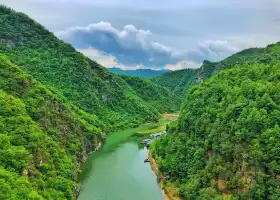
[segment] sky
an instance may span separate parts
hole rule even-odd
[[[10,7],[17,11],[23,12],[43,25],[56,35],[60,39],[73,45],[77,50],[106,67],[118,67],[124,69],[133,69],[148,68],[157,70],[164,69],[176,70],[186,68],[198,68],[204,60],[219,61],[241,50],[252,47],[264,47],[269,44],[280,41],[280,0],[161,0],[0,0],[0,3]]]

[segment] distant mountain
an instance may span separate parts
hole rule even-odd
[[[272,62],[273,59],[277,59],[275,48],[277,49],[279,46],[279,42],[278,44],[270,45],[265,48],[252,48],[244,50],[233,55],[219,62],[212,62],[205,60],[200,68],[196,69],[185,69],[173,71],[154,77],[151,80],[154,84],[159,85],[168,89],[176,95],[182,103],[185,98],[190,88],[191,88],[195,85],[200,84],[205,80],[209,78],[216,73],[224,69],[231,68],[237,64],[244,63],[262,63],[266,64]]]
[[[107,68],[107,70],[113,73],[123,75],[135,76],[142,77],[153,77],[161,75],[170,71],[171,70],[165,70],[167,69],[161,70],[157,70],[145,69],[129,70],[123,70],[119,68]]]

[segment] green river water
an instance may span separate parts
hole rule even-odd
[[[81,191],[78,200],[165,200],[157,183],[156,177],[149,164],[150,163],[144,163],[144,159],[148,157],[147,149],[138,144],[142,140],[131,136],[140,129],[143,127],[139,127],[134,129],[130,129],[122,132],[114,133],[107,138],[106,142],[99,151],[92,154],[82,168],[81,178],[80,176]]]

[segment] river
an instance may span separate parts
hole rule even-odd
[[[98,152],[93,153],[82,167],[82,172],[80,177],[81,191],[78,200],[164,200],[161,190],[157,183],[156,177],[151,168],[149,163],[144,163],[144,159],[148,158],[148,151],[139,144],[140,139],[131,136],[138,130],[141,130],[141,127],[136,128],[114,133],[107,138],[106,143],[102,146]]]

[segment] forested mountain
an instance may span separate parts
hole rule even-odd
[[[140,81],[137,89],[128,84],[127,80],[109,72],[103,67],[79,53],[71,46],[59,40],[50,32],[24,14],[16,12],[0,5],[0,125],[0,199],[74,199],[77,192],[77,175],[80,163],[85,159],[88,153],[95,150],[100,144],[108,133],[114,130],[127,128],[146,121],[157,120],[160,116],[160,112],[172,109],[173,105],[161,104],[156,104],[157,99],[155,98],[148,102],[148,93],[141,93],[140,84],[143,89],[156,90],[161,97],[160,102],[164,101],[165,96],[170,97],[167,90],[159,91],[159,87],[149,82]]]
[[[242,51],[220,62],[205,61],[200,69],[188,69],[170,72],[151,79],[114,74],[78,52],[71,46],[58,39],[50,32],[27,16],[0,5],[0,160],[0,199],[74,199],[78,191],[77,178],[80,164],[89,153],[97,149],[104,140],[107,134],[115,130],[135,126],[146,121],[153,121],[159,119],[161,113],[167,111],[176,111],[184,100],[179,119],[168,127],[169,133],[152,144],[152,152],[166,181],[176,184],[180,189],[180,194],[186,199],[280,199],[280,161],[279,152],[280,130],[279,126],[280,118],[280,67],[280,44],[270,45],[266,48],[254,48]]]
[[[137,93],[134,94],[142,98],[143,100],[159,110],[161,113],[166,112],[173,112],[178,111],[178,109],[181,103],[180,98],[168,89],[159,85],[155,84],[151,81],[148,79],[144,79],[139,77],[129,76],[122,75],[121,78],[126,81],[129,86]]]
[[[129,70],[123,70],[119,68],[107,68],[107,70],[116,74],[122,75],[135,76],[142,77],[146,77],[146,78],[158,76],[165,73],[169,72],[169,70],[159,70],[145,69]]]
[[[76,183],[77,175],[79,165],[89,152],[97,148],[99,142],[102,142],[105,135],[102,132],[103,126],[94,115],[88,115],[71,104],[65,104],[60,99],[44,86],[30,76],[26,74],[18,67],[12,64],[7,58],[0,56],[0,153],[0,186],[1,188],[0,199],[44,199],[73,199],[73,194],[77,187]]]
[[[229,68],[233,66],[238,63],[270,63],[272,58],[277,58],[273,49],[275,45],[270,45],[266,48],[252,48],[244,50],[233,55],[219,62],[211,62],[205,60],[200,68],[196,69],[185,69],[174,71],[169,72],[153,78],[151,79],[154,83],[162,86],[167,88],[174,93],[179,97],[181,102],[184,100],[188,91],[191,87],[200,83],[210,77],[217,72],[223,69]]]
[[[183,101],[185,97],[187,92],[193,85],[197,84],[196,78],[197,72],[199,70],[193,69],[181,69],[183,70],[178,70],[166,73],[162,75],[152,78],[151,81],[156,84],[167,88],[177,96],[179,97],[181,103]]]
[[[2,26],[0,27],[1,37],[0,53],[5,55],[13,63],[21,67],[23,71],[31,75],[62,99],[73,104],[90,115],[96,115],[105,123],[107,128],[114,127],[122,128],[128,125],[132,125],[147,120],[153,120],[158,117],[159,112],[136,95],[123,79],[110,73],[103,67],[79,53],[71,46],[57,39],[53,34],[49,32],[43,27],[29,18],[25,14],[15,12],[2,6],[0,9],[1,15],[0,21]]]
[[[263,49],[253,49],[244,51],[214,65],[223,68],[230,68],[219,72],[198,86],[194,86],[188,93],[185,101],[182,105],[178,121],[169,127],[169,134],[162,137],[153,144],[152,151],[166,182],[171,182],[177,185],[184,199],[266,199],[274,200],[280,199],[280,181],[279,177],[280,171],[279,165],[280,161],[279,153],[280,149],[280,130],[279,126],[280,120],[280,64],[279,60],[280,44],[275,44]]]

